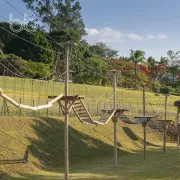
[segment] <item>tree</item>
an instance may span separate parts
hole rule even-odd
[[[161,57],[160,60],[159,64],[168,64],[168,60],[167,57]]]
[[[99,42],[97,43],[96,44],[91,46],[90,49],[93,55],[94,54],[96,56],[103,57],[101,58],[108,59],[114,59],[118,58],[118,51],[113,49],[112,48],[107,46],[105,43]]]
[[[168,57],[167,58],[170,71],[171,75],[172,73],[173,79],[173,84],[175,81],[175,77],[180,71],[180,51],[176,52],[174,52],[171,50],[170,49],[167,53]]]
[[[137,65],[139,64],[143,64],[145,61],[145,52],[141,50],[137,50],[135,51],[131,49],[130,50],[130,62],[131,60],[134,64],[134,67],[135,77],[137,77]],[[136,82],[135,80],[135,89],[137,89]]]
[[[51,65],[53,65],[54,59],[54,54],[53,49],[51,44],[47,38],[47,34],[44,32],[38,29],[35,33],[28,33],[28,32],[24,30],[18,33],[17,33],[15,37],[14,35],[9,33],[8,31],[12,31],[10,29],[10,25],[7,23],[0,23],[0,26],[4,29],[0,29],[1,39],[4,46],[3,51],[4,49],[4,53],[10,54],[14,54],[23,58],[27,60],[31,60],[34,62],[42,62]]]
[[[51,32],[55,30],[56,31],[63,31],[76,30],[80,32],[81,36],[82,36],[86,34],[85,30],[85,26],[81,15],[81,7],[79,1],[75,0],[22,0],[26,5],[27,8],[32,10],[36,12],[37,15],[41,18],[43,23],[44,23],[49,27],[49,31]]]
[[[157,63],[157,61],[151,56],[147,59],[148,65],[149,69],[150,68],[156,65]]]

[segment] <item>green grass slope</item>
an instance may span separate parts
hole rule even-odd
[[[0,76],[0,86],[6,94],[18,102],[20,102],[20,98],[22,104],[29,105],[43,105],[50,101],[47,96],[53,96],[65,93],[64,92],[64,84],[62,83],[50,81],[43,81],[17,78],[7,77]],[[106,87],[90,85],[78,84],[69,83],[69,95],[77,95],[85,96],[85,103],[87,107],[91,114],[97,116],[100,112],[101,109],[112,109],[113,105],[113,87]],[[130,110],[129,112],[132,116],[136,116],[142,114],[142,91],[137,91],[132,90],[117,88],[117,108],[124,108]],[[163,95],[155,96],[155,93],[146,92],[146,106],[147,114],[154,115],[160,114],[164,113],[164,105],[165,99]],[[175,120],[176,116],[176,109],[174,106],[174,101],[179,100],[179,96],[170,96],[168,99],[167,118],[170,119]],[[58,116],[59,108],[57,102],[53,107],[49,109],[49,116]],[[8,104],[10,108],[11,115],[15,115],[19,113],[18,109],[13,107],[12,105]],[[33,114],[31,111],[25,112],[25,110],[21,110],[22,116],[32,116]],[[42,110],[36,114],[38,114],[41,116],[45,116],[47,112],[46,110]],[[3,101],[0,97],[0,108]],[[164,118],[163,114],[161,118]]]
[[[114,179],[118,180],[145,179],[153,180],[178,179],[180,175],[177,170],[180,163],[179,157],[180,153],[173,145],[169,144],[167,154],[162,154],[162,134],[156,131],[147,130],[148,152],[148,157],[147,161],[143,161],[143,128],[139,125],[126,125],[119,121],[117,126],[118,156],[118,168],[113,167],[113,123],[111,122],[106,126],[93,127],[80,123],[73,115],[70,120],[69,135],[70,159],[70,175],[71,179],[80,179],[93,180],[98,179],[102,180],[107,179],[109,180]],[[59,116],[59,108],[57,104],[49,110],[49,118],[42,116],[46,116],[46,110],[42,112],[38,112],[38,116],[30,111],[26,115],[22,109],[22,116],[33,115],[37,117],[17,117],[19,114],[19,109],[13,107],[8,103],[9,108],[14,111],[11,117],[1,116],[0,121],[0,179],[7,180],[50,180],[63,179],[64,150],[63,146],[64,142],[64,117],[56,118],[52,117],[55,115]],[[40,81],[34,81],[33,94],[32,91],[32,81],[26,79],[24,85],[22,79],[6,77],[0,77],[0,86],[7,95],[18,101],[21,99],[23,104],[32,105],[32,97],[36,105],[46,104],[48,95],[58,95],[64,92],[64,87],[62,83],[44,81],[42,87]],[[70,95],[74,95],[78,94],[86,97],[85,102],[90,113],[97,117],[97,109],[108,109],[112,108],[113,94],[112,88],[105,87],[75,84],[69,84]],[[130,110],[127,114],[131,117],[142,114],[142,92],[124,89],[117,89],[117,103],[118,107],[123,107]],[[157,114],[164,111],[164,99],[163,95],[157,96],[153,93],[146,93],[146,108],[148,112]],[[179,98],[175,96],[170,96],[168,103],[168,118],[175,119],[176,111],[172,103]],[[0,108],[2,104],[2,98],[0,98]]]
[[[6,176],[14,176],[17,174],[35,174],[49,172],[53,173],[62,172],[64,155],[63,147],[64,139],[64,128],[62,119],[50,118],[28,118],[6,117],[1,117],[0,122],[0,162],[1,163],[0,168],[1,176],[5,178]],[[113,166],[113,123],[111,122],[106,126],[93,127],[82,124],[76,119],[72,118],[70,121],[69,135],[70,159],[70,167],[77,169],[85,164],[94,167],[93,162],[96,161],[103,164],[104,160],[108,160],[109,165]],[[121,158],[125,156],[128,157],[137,152],[142,150],[143,140],[143,131],[141,126],[128,126],[118,121],[117,132],[119,162],[121,162]],[[161,135],[158,133],[148,129],[148,145],[152,148],[158,148],[161,143]],[[139,160],[142,160],[143,156],[139,156]],[[29,153],[26,152],[28,147]],[[24,161],[28,158],[28,162]]]

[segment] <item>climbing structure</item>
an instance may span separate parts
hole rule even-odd
[[[118,118],[120,114],[127,110],[122,109],[110,110],[102,110],[102,115],[98,121],[92,119],[92,118],[82,99],[84,99],[84,97],[76,96],[72,96],[68,98],[69,102],[71,101],[71,106],[69,108],[69,114],[72,108],[75,114],[80,121],[81,122],[85,124],[87,124],[93,126],[102,125],[106,125],[114,116]],[[64,115],[65,109],[63,103],[64,98],[61,98],[59,101],[61,109]],[[74,98],[74,102],[73,100]]]

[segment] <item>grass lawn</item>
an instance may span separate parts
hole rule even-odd
[[[35,106],[39,105],[43,105],[50,101],[47,96],[53,96],[65,93],[64,92],[64,84],[62,83],[50,81],[44,81],[34,80],[32,85],[32,79],[27,79],[24,81],[20,78],[4,77],[0,76],[0,86],[6,94],[18,102],[20,102],[20,98],[22,104],[29,105],[33,106],[33,101]],[[77,95],[85,96],[85,103],[90,113],[95,116],[99,115],[102,109],[113,109],[113,87],[106,87],[90,85],[78,84],[69,83],[69,95]],[[117,108],[124,108],[129,110],[129,114],[133,116],[138,116],[136,115],[142,114],[142,91],[137,91],[118,88],[117,91]],[[160,114],[164,112],[164,104],[165,100],[163,95],[157,96],[153,93],[147,92],[146,95],[146,106],[147,114],[152,115]],[[167,118],[170,119],[175,120],[176,113],[176,109],[174,106],[174,101],[179,100],[179,96],[169,96],[168,101]],[[48,110],[49,116],[59,116],[59,107],[57,103],[53,107]],[[23,116],[30,116],[35,115],[30,111],[21,110]],[[19,113],[18,109],[13,107],[9,103],[10,110],[12,110],[12,115]],[[41,116],[47,114],[47,110],[40,110],[37,114]],[[2,98],[0,98],[0,108],[2,103]]]
[[[98,179],[103,180],[157,180],[175,180],[180,179],[180,172],[178,171],[180,164],[180,151],[173,144],[168,144],[168,149],[166,154],[162,154],[162,134],[149,128],[147,130],[147,137],[148,147],[147,160],[143,161],[143,130],[141,125],[128,125],[119,121],[117,125],[118,167],[113,167],[113,123],[111,122],[106,126],[93,127],[80,123],[76,118],[72,116],[69,123],[70,173],[70,179],[85,180],[94,180]],[[19,111],[16,107],[16,113],[9,117],[5,117],[1,116],[0,121],[0,179],[5,180],[49,180],[64,179],[63,173],[64,155],[64,118],[62,114],[59,119],[57,103],[50,111],[56,113],[57,117],[52,117],[50,113],[48,118],[45,113],[38,112],[40,116],[28,117],[17,117]],[[0,77],[0,87],[4,87],[3,89],[5,93],[17,101],[21,98],[24,105],[31,105],[32,101],[32,96],[36,106],[37,105],[45,104],[47,100],[47,95],[58,95],[64,92],[64,86],[60,83],[44,82],[43,87],[39,88],[41,83],[37,80],[34,84],[33,93],[30,79],[26,81],[23,92],[22,89],[22,79],[6,78],[6,84],[4,86],[2,77]],[[85,102],[91,114],[99,109],[110,109],[112,105],[112,88],[105,87],[75,84],[70,84],[70,95],[78,94],[86,97]],[[142,92],[124,89],[118,89],[117,94],[117,102],[119,106],[130,110],[126,113],[130,116],[138,115],[142,114]],[[146,106],[147,111],[152,113],[153,110],[155,114],[160,112],[164,112],[164,95],[157,96],[153,93],[147,92],[146,97],[147,101]],[[168,118],[175,119],[176,115],[176,110],[172,103],[180,97],[170,96],[168,104]],[[22,163],[27,147],[29,150],[28,163]],[[96,112],[93,117],[98,117]],[[13,107],[8,104],[11,110]]]
[[[168,149],[166,154],[162,154],[162,134],[147,128],[147,141],[148,149],[146,162],[143,159],[143,130],[141,126],[127,125],[121,122],[118,122],[117,127],[118,155],[118,167],[113,167],[113,125],[111,122],[105,127],[101,126],[95,127],[88,126],[81,123],[75,118],[71,118],[70,122],[69,133],[70,161],[70,179],[78,179],[94,180],[98,179],[102,180],[106,179],[127,180],[135,179],[136,180],[155,180],[159,179],[163,180],[172,179],[179,179],[180,173],[178,169],[180,165],[180,151],[175,146],[175,144],[168,144]],[[0,164],[0,177],[4,180],[50,180],[63,179],[63,169],[64,153],[63,146],[64,140],[63,136],[64,132],[64,125],[62,119],[50,118],[35,118],[1,117],[0,122],[0,133],[1,137],[0,146],[0,162],[7,161],[10,163]],[[30,146],[30,152],[28,160],[28,163],[15,162],[23,158],[27,146]]]
[[[101,160],[88,163],[88,162],[73,166],[70,170],[70,179],[75,180],[180,180],[180,173],[179,169],[180,165],[180,152],[178,148],[171,146],[173,147],[168,147],[166,154],[162,153],[162,149],[149,149],[147,155],[148,156],[146,161],[143,160],[143,152],[137,152],[132,154],[124,155],[119,157],[118,167],[114,167],[112,159],[107,159],[105,158]],[[14,177],[4,178],[7,180],[19,180],[23,179],[32,180],[57,180],[64,179],[63,176],[62,170],[59,169],[59,174],[58,172],[44,172],[35,174],[27,175],[23,175]]]

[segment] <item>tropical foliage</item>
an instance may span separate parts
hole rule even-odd
[[[81,13],[81,6],[79,0],[22,0],[28,9],[32,10],[36,16],[42,23],[39,23],[39,27],[35,33],[29,33],[24,30],[18,33],[15,33],[10,30],[10,26],[8,22],[0,22],[0,62],[3,63],[11,62],[19,71],[34,78],[45,77],[55,69],[57,75],[61,74],[65,71],[64,66],[64,49],[59,45],[63,42],[72,41],[76,43],[71,52],[70,68],[73,72],[73,81],[76,83],[81,83],[103,85],[108,85],[111,77],[109,75],[108,70],[116,69],[121,71],[121,78],[119,78],[119,85],[130,88],[137,89],[141,87],[142,85],[147,84],[150,89],[156,92],[160,92],[164,88],[169,88],[176,93],[180,92],[179,88],[180,84],[180,51],[176,52],[169,50],[167,53],[167,57],[161,57],[160,59],[156,59],[151,56],[147,58],[145,52],[141,50],[135,50],[131,49],[128,57],[119,57],[119,52],[106,44],[101,42],[91,45],[83,39],[86,34],[86,30]],[[0,73],[4,74],[4,69],[0,68]],[[14,26],[19,26],[19,23]]]

